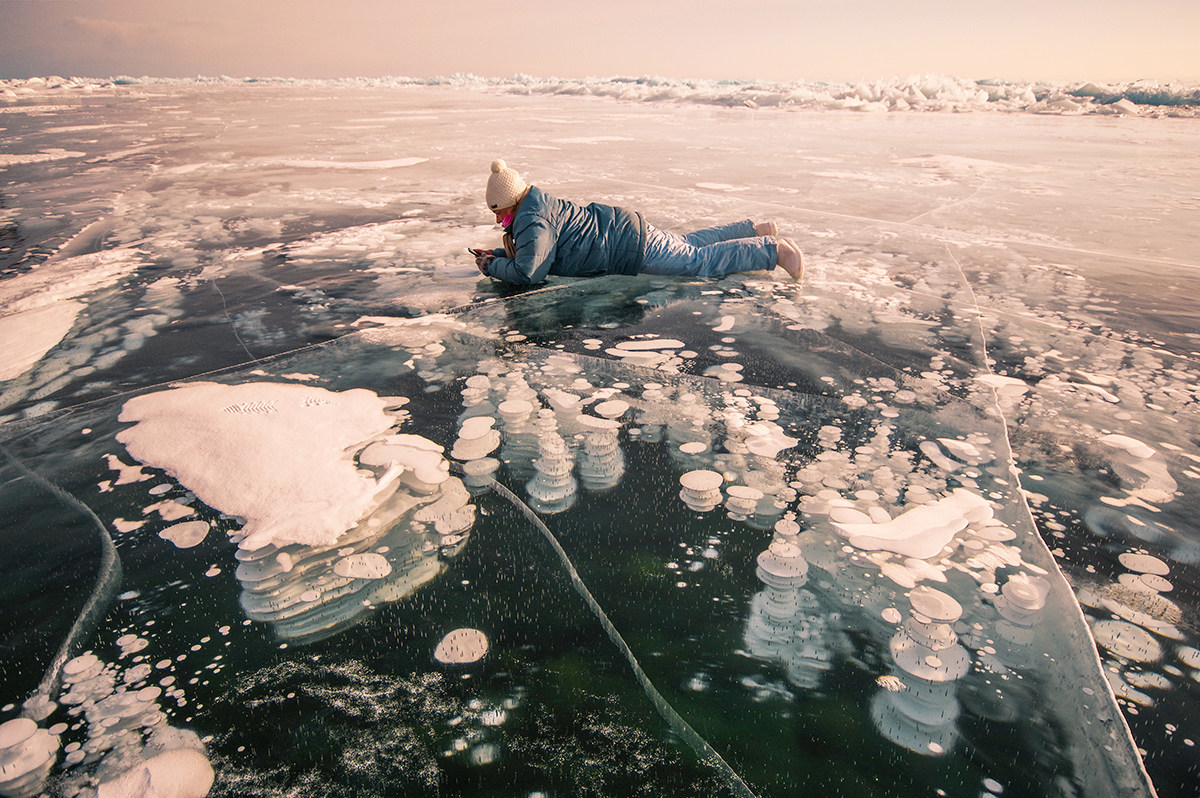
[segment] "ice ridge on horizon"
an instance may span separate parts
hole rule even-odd
[[[635,102],[670,102],[752,108],[787,107],[874,112],[931,111],[996,111],[1075,115],[1092,114],[1194,117],[1200,105],[1200,84],[1149,80],[1109,83],[1090,81],[1067,82],[972,79],[939,75],[922,75],[842,82],[682,79],[653,76],[616,76],[573,79],[520,74],[502,79],[466,74],[421,78],[394,76],[376,78],[362,77],[318,80],[280,77],[234,77],[223,76],[184,78],[114,76],[105,78],[51,76],[0,80],[0,101],[13,102],[77,90],[85,92],[124,86],[211,84],[234,85],[284,84],[323,87],[390,87],[449,86],[516,94],[600,96]]]

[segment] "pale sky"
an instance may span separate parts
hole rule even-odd
[[[105,78],[118,75],[172,77],[212,76],[317,78],[403,76],[422,78],[462,73],[507,78],[519,73],[568,78],[653,75],[680,78],[848,81],[930,73],[980,79],[1118,82],[1142,78],[1200,82],[1200,0],[590,0],[65,0],[0,0],[0,79],[55,75]]]

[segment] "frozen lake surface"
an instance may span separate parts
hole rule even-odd
[[[173,774],[217,796],[566,795],[1190,796],[1200,794],[1200,529],[1200,141],[1195,120],[979,100],[970,112],[853,113],[893,101],[716,103],[640,86],[637,101],[512,87],[196,84],[46,88],[0,102],[0,518],[2,522],[0,788],[11,794],[141,795]],[[499,241],[481,194],[494,157],[558,197],[634,207],[658,228],[683,232],[736,219],[774,220],[807,254],[804,285],[764,272],[719,281],[625,276],[515,288],[481,279],[465,249]]]

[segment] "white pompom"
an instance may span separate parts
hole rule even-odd
[[[505,161],[498,159],[493,161],[491,165],[491,170],[493,173],[497,173],[507,168]]]

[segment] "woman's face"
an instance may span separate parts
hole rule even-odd
[[[496,223],[503,226],[514,211],[515,206],[509,206],[511,207],[496,210],[494,211]]]

